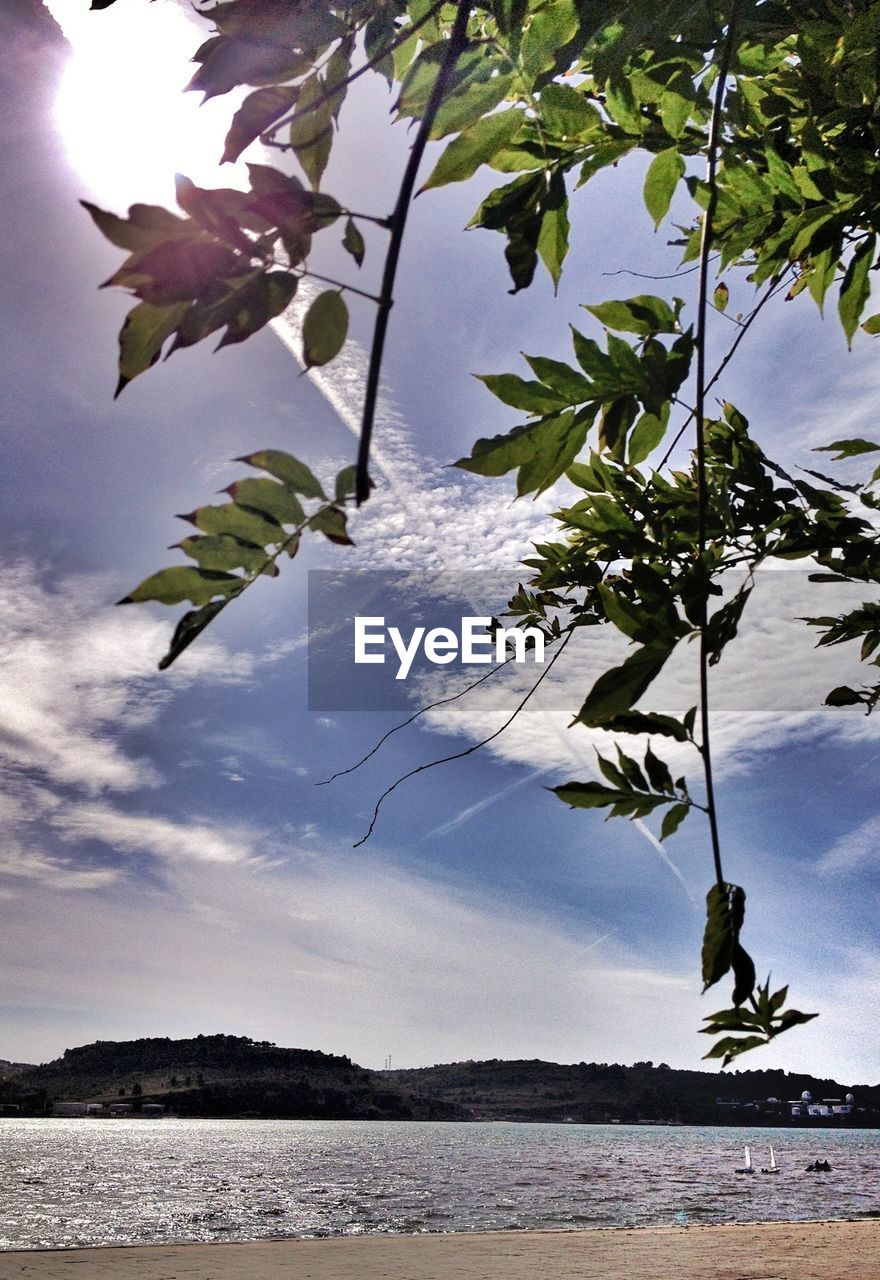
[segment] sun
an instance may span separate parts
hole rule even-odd
[[[195,70],[190,60],[207,28],[195,25],[175,0],[125,0],[104,11],[90,12],[88,0],[43,0],[74,50],[59,84],[55,105],[56,124],[70,163],[94,199],[118,210],[136,201],[173,203],[174,172],[182,172],[201,185],[238,185],[235,166],[218,166],[230,117],[230,98],[201,106],[197,94],[181,92]]]

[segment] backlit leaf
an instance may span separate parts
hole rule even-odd
[[[307,498],[325,499],[325,494],[319,482],[310,469],[298,459],[282,451],[276,450],[264,450],[234,459],[267,472],[285,483],[297,493]]]
[[[119,379],[115,393],[116,397],[131,380],[150,367],[158,360],[164,343],[175,332],[189,308],[186,302],[160,306],[141,302],[127,315],[119,336]]]
[[[354,259],[358,267],[362,265],[365,254],[365,244],[363,236],[352,218],[348,217],[343,240],[343,247]]]
[[[665,840],[674,834],[691,811],[689,805],[682,803],[671,806],[664,815],[661,826],[660,837],[661,841]]]
[[[221,595],[227,596],[240,588],[244,580],[236,575],[186,566],[175,566],[161,570],[145,579],[118,603],[123,604],[153,601],[172,606],[188,599],[196,606],[206,604],[216,596]]]
[[[282,527],[273,519],[255,512],[247,511],[235,503],[229,503],[217,506],[203,506],[180,517],[208,534],[230,534],[241,539],[264,547],[282,542],[284,535]]]
[[[870,293],[870,287],[868,274],[873,262],[876,236],[871,233],[858,247],[848,265],[841,288],[838,306],[840,318],[850,347],[854,335]]]
[[[520,111],[513,109],[485,116],[470,127],[449,143],[423,186],[422,191],[470,178],[479,168],[510,142],[522,125],[524,117]]]
[[[248,96],[233,117],[226,138],[221,163],[235,162],[244,150],[276,120],[293,108],[297,101],[299,93],[298,87],[278,85],[257,90]]]
[[[237,504],[265,512],[281,524],[300,525],[305,519],[305,512],[294,490],[288,486],[275,480],[263,478],[248,478],[233,483],[225,490]]]
[[[348,311],[341,293],[335,290],[327,290],[319,295],[311,304],[303,322],[303,361],[306,369],[326,364],[338,354],[345,342],[348,328]]]
[[[657,228],[668,212],[677,185],[685,172],[685,162],[677,148],[668,148],[655,156],[647,172],[644,187],[644,200],[648,211]]]
[[[310,519],[309,526],[313,531],[323,533],[332,543],[340,545],[354,545],[346,530],[347,519],[344,511],[334,506],[323,509]]]

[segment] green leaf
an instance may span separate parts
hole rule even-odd
[[[449,143],[422,188],[424,190],[468,179],[497,153],[510,143],[522,125],[525,116],[518,110],[508,109],[482,118]]]
[[[257,90],[248,96],[233,117],[226,138],[221,163],[235,162],[244,150],[276,120],[293,108],[299,96],[299,87],[275,85]]]
[[[555,66],[558,51],[577,34],[579,23],[578,13],[571,0],[552,0],[541,8],[533,12],[520,45],[520,58],[525,74],[533,78]]]
[[[646,174],[644,186],[644,201],[650,215],[654,221],[655,227],[659,227],[668,212],[677,185],[685,172],[685,162],[677,147],[671,147],[656,154]]]
[[[227,596],[241,588],[244,579],[232,574],[187,566],[175,566],[161,570],[145,579],[132,591],[117,603],[124,604],[154,601],[168,605],[177,604],[188,599],[195,605],[205,605],[217,595]]]
[[[534,491],[540,493],[561,476],[583,447],[595,410],[588,407],[577,413],[571,411],[543,418],[526,426],[517,427],[508,434],[476,440],[470,456],[454,463],[455,467],[486,476],[499,476],[515,468],[519,469],[517,491],[519,496]]]
[[[832,690],[827,696],[824,701],[824,705],[835,707],[836,706],[848,706],[861,704],[864,700],[860,693],[847,686],[839,686]]]
[[[812,451],[820,451],[835,452],[837,456],[832,461],[839,461],[846,458],[880,450],[880,445],[860,438],[838,440],[826,446],[817,447]]]
[[[850,347],[870,293],[868,274],[873,262],[876,238],[872,233],[858,246],[848,265],[841,288],[838,306],[839,315]]]
[[[671,775],[667,765],[651,751],[650,745],[646,749],[644,764],[652,790],[672,795],[676,792]]]
[[[324,83],[316,73],[301,84],[297,109],[290,126],[289,142],[313,189],[317,190],[328,161],[332,146],[334,102],[332,94],[328,96]]]
[[[558,798],[573,808],[611,808],[610,816],[643,817],[649,814],[658,806],[664,803],[662,798],[632,791],[630,788],[620,789],[605,786],[598,782],[581,783],[577,782],[571,782],[551,789]]]
[[[310,469],[298,459],[282,451],[276,450],[265,450],[236,458],[235,460],[265,471],[282,481],[297,493],[309,498],[325,500],[326,496],[319,482]]]
[[[729,296],[730,292],[728,286],[722,281],[716,287],[713,294],[713,302],[716,309],[722,313],[725,313],[729,300]]]
[[[680,327],[677,314],[664,299],[649,295],[641,295],[627,300],[612,300],[592,305],[584,304],[584,308],[608,328],[616,331],[633,333],[645,337],[660,333],[679,333]]]
[[[350,216],[347,221],[343,241],[343,247],[354,259],[358,267],[362,265],[365,255],[365,244],[363,236],[353,220]]]
[[[338,503],[343,501],[348,497],[354,494],[356,489],[356,482],[357,468],[352,465],[344,468],[337,474],[335,482],[335,498]]]
[[[193,535],[174,545],[191,558],[196,560],[201,568],[215,570],[228,570],[243,568],[249,573],[265,573],[269,576],[275,576],[277,570],[267,555],[265,548],[242,540],[230,534]]]
[[[707,895],[707,917],[702,950],[702,971],[704,991],[716,983],[733,967],[737,948],[741,950],[739,942],[739,934],[744,920],[745,906],[745,894],[741,887],[726,882],[722,885],[714,884]]]
[[[271,517],[245,510],[234,502],[217,506],[204,506],[179,517],[191,523],[204,532],[211,534],[230,534],[241,539],[264,547],[281,542],[284,536],[283,528]],[[192,600],[196,604],[201,602]]]
[[[608,732],[634,734],[656,734],[670,737],[680,742],[689,742],[688,731],[684,723],[670,716],[657,713],[643,713],[636,710],[617,715],[605,722],[603,726]]]
[[[511,74],[502,73],[490,79],[468,81],[445,98],[438,111],[429,135],[432,140],[438,140],[450,134],[466,130],[483,118],[506,99],[514,82]]]
[[[542,383],[528,381],[514,374],[502,374],[500,375],[475,375],[493,395],[507,405],[530,413],[544,415],[569,406],[570,402],[566,395]]]
[[[564,398],[564,404],[572,406],[583,403],[594,397],[593,385],[577,371],[564,362],[544,357],[534,357],[525,355],[525,359],[540,381]]]
[[[159,670],[166,670],[198,636],[229,602],[229,598],[211,602],[199,609],[187,612],[179,621],[173,635],[168,651],[158,664]]]
[[[305,512],[293,488],[271,479],[246,478],[230,485],[223,491],[230,495],[235,503],[267,514],[280,524],[299,525],[305,520]]]
[[[727,1065],[742,1053],[761,1046],[767,1043],[766,1037],[753,1035],[741,1038],[727,1037],[716,1043],[702,1058],[706,1059],[723,1058],[723,1067]]]
[[[602,582],[597,589],[606,617],[616,628],[631,639],[642,640],[650,637],[654,631],[652,620],[639,605],[628,600],[617,592],[608,583]]]
[[[195,233],[191,224],[163,207],[137,204],[130,207],[128,220],[101,209],[90,202],[81,199],[80,204],[85,208],[100,231],[115,246],[133,253],[145,250],[169,238],[190,236]]]
[[[562,271],[562,266],[568,252],[570,223],[568,217],[568,206],[562,174],[554,174],[552,185],[556,187],[555,196],[551,191],[551,199],[542,204],[543,210],[537,244],[538,255],[552,278],[554,287],[558,286]]]
[[[129,382],[154,364],[159,359],[164,342],[175,332],[189,308],[186,302],[159,306],[142,301],[128,313],[119,336],[119,379],[115,393],[117,397]]]
[[[583,94],[570,85],[554,82],[544,86],[540,91],[538,108],[545,131],[564,141],[580,140],[587,134],[601,132],[601,118],[596,108]]]
[[[875,335],[880,333],[880,312],[871,317],[861,325],[863,331],[871,335]]]
[[[691,811],[689,805],[682,803],[671,806],[664,815],[661,827],[660,838],[662,842],[674,834]]]
[[[303,361],[306,369],[326,364],[338,354],[345,342],[348,328],[348,311],[341,293],[335,290],[327,290],[316,297],[309,308],[303,323]]]
[[[576,720],[590,727],[602,727],[609,720],[622,713],[630,711],[633,705],[644,693],[662,669],[671,652],[669,646],[658,644],[648,644],[637,650],[622,665],[608,669],[597,679],[578,713]]]
[[[322,510],[309,520],[309,525],[312,530],[323,533],[333,544],[344,545],[354,545],[346,530],[346,515],[344,511],[334,506]]]
[[[636,466],[647,458],[660,443],[665,435],[669,418],[669,406],[667,402],[661,415],[644,413],[637,421],[628,440],[628,458],[630,466]]]

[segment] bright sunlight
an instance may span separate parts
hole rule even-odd
[[[181,92],[196,70],[190,60],[200,34],[175,0],[133,0],[102,12],[89,12],[89,0],[43,0],[74,51],[61,81],[56,102],[56,120],[71,164],[90,190],[84,192],[119,212],[135,200],[173,203],[173,174],[180,171],[202,185],[238,185],[236,167],[217,165],[229,119],[229,102],[200,104],[199,94]]]

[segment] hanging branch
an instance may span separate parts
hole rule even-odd
[[[456,63],[467,44],[467,25],[470,12],[470,0],[459,0],[454,23],[437,76],[407,162],[391,222],[391,233],[383,274],[366,384],[356,471],[356,501],[359,506],[368,498],[371,486],[368,470],[370,448],[388,320],[393,301],[394,285],[407,217],[420,164],[432,127]]]
[[[443,764],[466,758],[491,742],[510,726],[537,690],[567,646],[573,632],[570,629],[536,681],[520,701],[512,712],[499,728],[482,740],[463,750],[418,766],[399,777],[378,797],[367,832],[352,847],[357,848],[369,839],[375,827],[382,804],[388,796],[407,780],[423,772]]]
[[[696,421],[696,457],[698,512],[698,556],[701,561],[706,549],[708,496],[705,442],[706,348],[708,308],[708,282],[714,217],[718,199],[717,174],[723,106],[736,29],[737,0],[734,0],[721,53],[709,132],[707,158],[707,184],[709,196],[702,226],[699,257],[699,280],[696,343],[696,381],[694,414]],[[699,669],[701,740],[700,748],[703,764],[713,861],[718,889],[723,891],[725,883],[721,860],[710,743],[708,673],[710,652],[708,632],[708,596],[704,593],[700,602],[698,622],[700,634]]]
[[[386,741],[396,733],[412,724],[416,719],[430,711],[459,699],[502,670],[514,660],[515,654],[512,655],[454,694],[421,707],[404,721],[400,722],[387,731],[363,757],[354,764],[336,772],[328,778],[315,783],[316,786],[325,786],[340,778],[357,770],[376,754]]]

